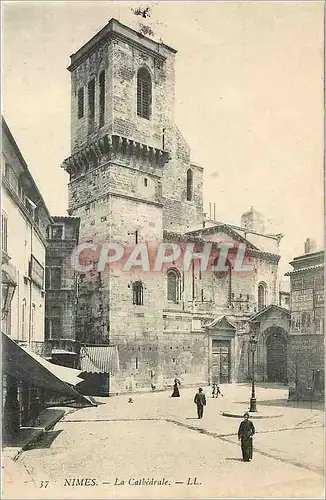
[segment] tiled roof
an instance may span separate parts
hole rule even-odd
[[[293,274],[295,274],[301,272],[309,271],[311,270],[320,269],[324,268],[324,264],[317,264],[317,265],[305,267],[302,267],[302,268],[287,272],[285,275],[285,276],[289,276]]]

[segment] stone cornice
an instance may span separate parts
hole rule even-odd
[[[110,135],[106,134],[99,139],[87,145],[81,150],[64,160],[62,164],[62,168],[69,173],[70,177],[78,177],[97,167],[102,163],[119,158],[120,159],[133,156],[152,166],[161,167],[170,159],[169,153],[161,149],[118,135]]]
[[[88,201],[75,206],[74,207],[73,209],[69,209],[68,212],[69,215],[73,213],[76,210],[86,205],[89,205],[94,202],[104,198],[112,196],[113,197],[117,197],[130,200],[132,201],[139,202],[144,204],[156,206],[162,208],[162,203],[150,200],[147,200],[143,198],[139,198],[134,196],[130,196],[122,193],[112,192],[109,191],[104,194]]]
[[[164,230],[163,235],[164,241],[169,242],[169,241],[176,242],[190,242],[203,244],[211,242],[213,246],[218,242],[204,240],[200,235],[200,233],[196,231],[190,232],[183,234],[179,233],[175,233]],[[280,260],[281,256],[279,255],[263,251],[258,249],[247,247],[246,250],[246,255],[254,257],[263,258],[264,260],[268,260],[276,263]]]

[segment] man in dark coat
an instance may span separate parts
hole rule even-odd
[[[197,394],[195,395],[194,402],[197,406],[197,411],[198,417],[199,419],[203,417],[203,410],[205,405],[206,407],[206,398],[202,388],[200,387]]]
[[[238,434],[238,439],[241,440],[241,446],[243,461],[248,462],[252,459],[253,451],[253,436],[255,433],[255,428],[253,424],[249,419],[249,414],[247,411],[244,415],[244,419],[241,423],[239,427]]]

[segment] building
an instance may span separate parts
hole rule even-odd
[[[77,359],[78,349],[76,345],[76,335],[75,331],[76,317],[77,284],[75,271],[72,265],[71,258],[71,254],[78,243],[79,235],[79,219],[71,217],[60,217],[54,216],[51,223],[47,229],[47,242],[45,276],[46,299],[45,304],[45,338],[48,345],[48,356],[52,358],[56,363],[68,366],[75,367]]]
[[[45,298],[44,274],[46,251],[46,230],[52,220],[41,194],[4,119],[2,123],[2,246],[2,283],[11,283],[13,293],[12,300],[8,300],[6,306],[6,316],[2,326],[3,331],[15,340],[39,354],[43,354],[44,342]]]
[[[288,373],[289,379],[289,398],[294,399],[323,399],[324,391],[324,251],[316,251],[316,246],[313,240],[308,239],[305,243],[305,253],[293,259],[291,263],[293,271],[289,273],[291,285],[291,323],[289,349],[288,353],[289,363]]]
[[[80,218],[80,243],[101,245],[108,242],[117,242],[129,250],[142,243],[153,250],[161,243],[193,244],[200,250],[207,244],[227,243],[234,249],[229,251],[226,271],[202,272],[196,263],[185,273],[178,262],[172,262],[163,271],[143,272],[136,265],[127,272],[117,266],[97,272],[98,254],[93,260],[94,265],[91,272],[80,272],[78,322],[76,333],[82,343],[97,345],[114,344],[119,351],[120,370],[114,379],[118,389],[125,390],[131,387],[160,387],[178,376],[185,384],[240,381],[248,379],[249,361],[250,317],[273,304],[279,304],[279,291],[277,273],[281,235],[266,234],[263,216],[252,208],[242,216],[239,227],[207,218],[203,209],[203,167],[191,161],[191,150],[174,121],[175,87],[175,49],[146,37],[112,18],[107,25],[71,56],[71,154],[61,165],[69,174],[69,215]],[[245,258],[253,270],[245,273],[235,272],[236,249],[245,244]],[[267,358],[262,359],[261,379],[267,379]],[[269,333],[261,339],[261,352],[265,354]],[[92,262],[89,254],[83,261]]]
[[[84,404],[92,404],[71,387],[83,380],[78,378],[79,371],[68,372],[60,367],[54,367],[44,359],[47,352],[47,346],[45,340],[45,294],[44,271],[46,265],[47,229],[52,226],[53,220],[36,185],[25,161],[7,124],[3,118],[2,123],[2,191],[1,224],[2,276],[1,274],[2,299],[1,303],[2,357],[3,430],[5,440],[16,435],[21,426],[33,425],[50,396],[58,400],[58,395],[81,401]]]

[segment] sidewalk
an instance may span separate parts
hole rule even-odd
[[[37,427],[22,427],[18,435],[4,445],[2,449],[2,492],[10,493],[10,498],[20,498],[22,485],[23,484],[25,497],[33,498],[35,494],[35,483],[32,478],[25,468],[17,459],[22,452],[30,447],[39,439],[60,420],[67,414],[77,411],[73,408],[57,407],[55,408],[47,408],[41,413],[37,420]],[[19,489],[17,486],[17,480],[19,477]]]
[[[60,407],[54,408],[46,408],[39,416],[37,420],[37,427],[22,427],[17,435],[9,441],[3,443],[2,458],[11,458],[12,460],[16,460],[21,452],[27,449],[47,431],[53,427],[58,421],[62,419],[64,415],[76,410],[75,409]]]

